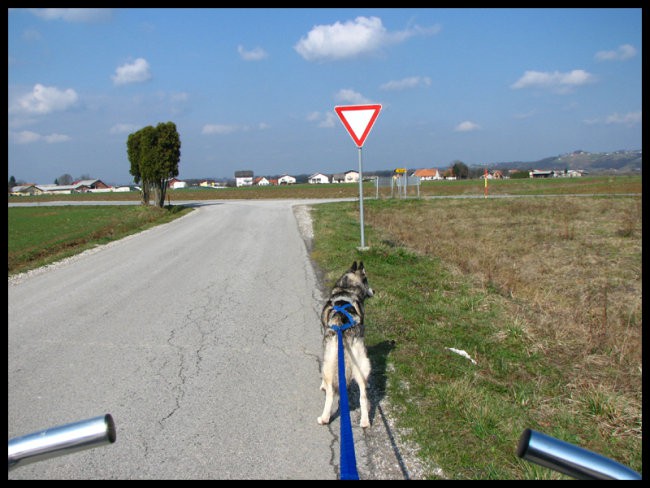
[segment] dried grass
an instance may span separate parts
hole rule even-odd
[[[642,214],[640,197],[599,198],[595,197],[527,197],[504,199],[466,200],[461,199],[409,202],[371,206],[366,212],[366,220],[381,236],[382,241],[406,247],[418,253],[442,259],[453,270],[474,277],[477,286],[495,290],[505,298],[511,314],[521,325],[521,331],[532,338],[532,350],[543,351],[563,371],[567,389],[583,400],[599,394],[614,403],[612,415],[594,415],[604,430],[609,426],[617,432],[640,433],[642,330],[641,291]]]

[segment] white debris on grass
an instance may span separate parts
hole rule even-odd
[[[466,351],[448,347],[446,349],[451,351],[464,357],[470,360],[473,364],[477,364],[477,362],[473,359],[471,357]]]

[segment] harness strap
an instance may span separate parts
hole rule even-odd
[[[353,436],[350,415],[346,383],[345,371],[343,337],[343,331],[356,325],[356,322],[346,309],[352,307],[352,303],[346,303],[345,305],[333,307],[335,311],[339,312],[345,316],[347,321],[340,326],[330,325],[330,328],[336,331],[338,344],[338,366],[339,370],[338,374],[339,386],[340,410],[340,480],[359,480],[359,475],[357,470]]]
[[[352,315],[346,310],[354,306],[351,303],[347,302],[343,305],[337,305],[333,306],[333,310],[342,314],[347,320],[340,326],[333,325],[329,325],[330,328],[336,331],[341,330],[341,331],[346,330],[356,325],[356,321]]]

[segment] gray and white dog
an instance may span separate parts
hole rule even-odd
[[[325,391],[325,402],[322,414],[317,420],[320,425],[329,423],[335,393],[338,394],[338,343],[337,334],[330,326],[339,326],[347,324],[352,320],[354,325],[342,332],[345,355],[345,366],[346,386],[353,377],[359,386],[360,396],[359,400],[361,413],[360,427],[367,428],[370,424],[368,414],[369,410],[366,391],[370,372],[370,363],[364,341],[364,302],[366,298],[372,297],[374,293],[368,282],[363,262],[354,261],[352,265],[338,280],[332,290],[329,298],[322,309],[321,318],[323,330],[323,357],[321,390]]]

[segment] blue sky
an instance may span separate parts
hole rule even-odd
[[[145,126],[174,121],[182,142],[179,178],[233,178],[235,170],[253,170],[256,175],[335,173],[358,167],[358,150],[334,111],[334,106],[379,103],[383,107],[363,147],[363,170],[368,171],[398,168],[447,168],[457,159],[469,165],[511,161],[531,161],[580,149],[595,152],[642,148],[642,9],[360,9],[8,9],[8,176],[30,183],[50,183],[63,174],[94,177],[113,184],[132,183],[126,149],[127,136]]]

